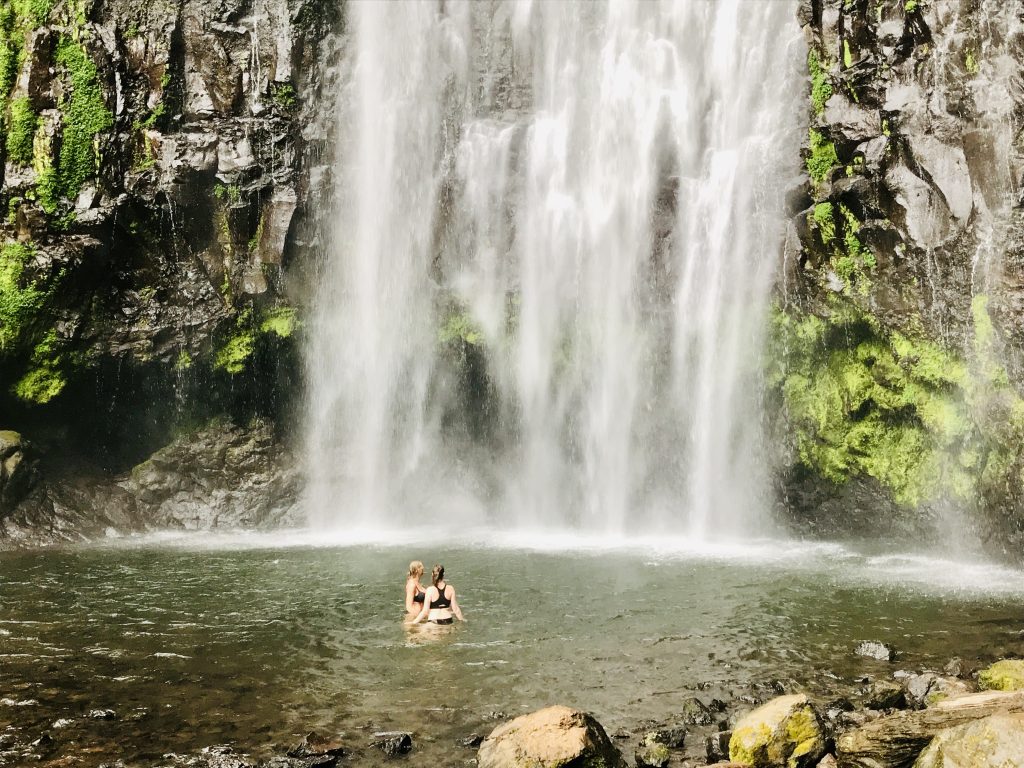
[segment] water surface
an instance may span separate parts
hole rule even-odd
[[[341,733],[360,753],[351,764],[379,762],[366,745],[374,730],[401,729],[414,731],[413,765],[453,762],[473,754],[454,745],[456,738],[492,729],[495,720],[557,702],[592,710],[610,731],[640,727],[646,719],[669,720],[688,695],[735,700],[753,682],[778,678],[825,698],[862,675],[884,675],[899,667],[940,666],[953,655],[988,658],[1023,651],[1020,572],[897,555],[864,556],[834,546],[766,543],[737,548],[687,547],[684,542],[637,542],[627,547],[576,539],[577,549],[558,549],[567,542],[524,537],[456,546],[407,540],[343,546],[315,536],[273,535],[217,539],[210,536],[114,543],[98,547],[0,555],[0,723],[10,723],[8,739],[24,745],[46,731],[58,742],[53,756],[78,755],[87,767],[120,758],[133,765],[148,765],[164,754],[229,742],[255,755],[279,754],[312,728]],[[403,573],[412,558],[445,563],[469,622],[441,632],[408,631],[401,623]],[[857,658],[851,648],[865,638],[893,642],[903,653],[895,667]],[[114,709],[113,720],[91,719],[91,709]],[[0,764],[19,764],[15,752],[0,752]],[[548,549],[522,548],[542,541]]]

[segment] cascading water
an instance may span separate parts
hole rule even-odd
[[[758,361],[764,313],[784,228],[784,194],[796,175],[802,109],[801,44],[792,2],[611,2],[349,3],[350,55],[340,117],[339,206],[333,244],[322,275],[309,355],[309,515],[313,526],[388,527],[429,520],[531,527],[567,527],[607,533],[671,530],[701,536],[755,528],[767,506],[761,469]]]

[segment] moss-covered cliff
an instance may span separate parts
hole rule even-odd
[[[782,502],[804,527],[835,533],[943,536],[953,526],[962,542],[975,535],[992,551],[1019,558],[1024,549],[1024,417],[1021,310],[1024,218],[1019,199],[1024,145],[1021,132],[1024,109],[1019,72],[1024,62],[1024,26],[1011,5],[977,0],[814,1],[800,7],[808,45],[807,195],[793,223],[773,325],[768,382],[788,449],[779,472]]]
[[[305,201],[328,174],[321,158],[328,143],[327,98],[321,92],[340,24],[340,4],[318,0],[161,1],[15,0],[0,7],[0,407],[9,418],[67,424],[69,400],[92,409],[96,389],[126,404],[137,387],[180,394],[235,391],[212,409],[199,402],[199,410],[222,410],[238,397],[272,402],[280,381],[263,370],[242,382],[254,361],[295,367],[290,350],[296,303],[289,267],[315,246],[316,230]],[[106,442],[123,443],[127,436],[114,429]]]

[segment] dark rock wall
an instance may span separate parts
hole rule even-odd
[[[1024,163],[1024,6],[985,0],[816,0],[802,3],[800,13],[808,44],[808,102],[810,125],[805,152],[808,176],[804,199],[793,219],[775,313],[768,379],[779,418],[773,423],[788,449],[779,459],[780,497],[785,511],[802,527],[823,533],[931,537],[936,543],[971,540],[1005,557],[1024,558],[1021,439],[1024,435],[1021,355],[1024,350],[1024,211],[1020,194]]]

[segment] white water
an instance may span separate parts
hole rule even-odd
[[[765,306],[781,244],[784,194],[796,174],[804,89],[799,70],[803,57],[793,2],[632,2],[348,3],[351,54],[339,118],[339,206],[332,250],[323,271],[309,357],[309,515],[314,527],[387,528],[434,519],[442,526],[496,522],[515,529],[568,528],[603,534],[670,531],[700,538],[758,529],[769,504],[764,483],[757,373]],[[476,344],[441,343],[442,329],[460,325]]]

